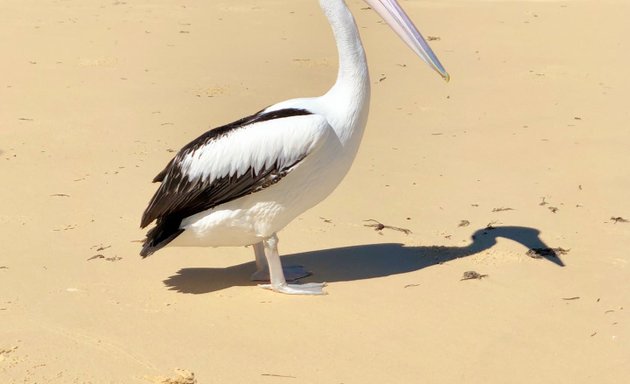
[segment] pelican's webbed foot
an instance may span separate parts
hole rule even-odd
[[[323,295],[327,294],[323,290],[327,283],[306,283],[304,284],[284,284],[276,286],[272,284],[260,284],[259,287],[281,293],[295,295]]]

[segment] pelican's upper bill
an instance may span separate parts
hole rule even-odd
[[[450,76],[417,28],[396,0],[365,0],[366,3],[380,15],[383,19],[400,37],[416,54],[441,76],[448,82],[450,80]]]

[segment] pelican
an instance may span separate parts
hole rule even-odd
[[[275,104],[234,122],[208,131],[182,148],[153,181],[161,183],[144,212],[140,222],[143,229],[155,221],[155,226],[148,231],[140,255],[146,257],[165,246],[253,246],[257,270],[252,276],[252,280],[269,280],[260,286],[280,293],[313,295],[324,294],[325,283],[291,284],[287,283],[305,275],[304,271],[283,269],[278,251],[278,232],[299,215],[322,201],[337,187],[349,170],[358,150],[367,121],[370,96],[370,83],[366,58],[356,23],[344,0],[319,0],[320,5],[331,26],[338,50],[339,66],[336,82],[328,92],[319,97],[292,99]],[[450,77],[425,40],[396,0],[365,0],[421,59],[447,81]]]

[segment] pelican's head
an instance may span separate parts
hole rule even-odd
[[[426,41],[405,12],[396,0],[364,0],[367,4],[379,14],[384,20],[418,56],[443,77],[448,82],[450,77]]]

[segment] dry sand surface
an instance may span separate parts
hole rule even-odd
[[[0,383],[623,383],[630,377],[630,216],[630,42],[629,1],[401,1],[433,46],[454,79],[448,85],[421,63],[361,0],[349,0],[361,29],[371,67],[373,90],[371,117],[359,155],[347,178],[332,196],[279,233],[285,262],[304,264],[315,274],[305,281],[329,281],[326,297],[293,297],[262,290],[247,279],[254,268],[251,248],[166,249],[143,261],[139,256],[139,218],[156,186],[149,182],[179,147],[212,126],[227,123],[279,100],[325,93],[336,75],[336,52],[329,28],[315,0],[125,0],[4,0],[0,1]],[[531,258],[529,248],[561,248],[568,251],[558,257]],[[412,233],[369,227],[368,218]],[[487,277],[461,280],[467,270]]]

